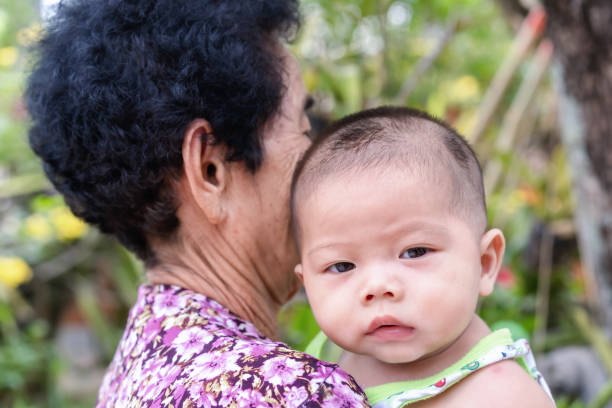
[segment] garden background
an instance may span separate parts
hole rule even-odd
[[[452,123],[472,144],[483,162],[490,224],[505,230],[508,248],[495,293],[481,302],[479,313],[490,324],[503,324],[529,337],[541,367],[555,391],[559,407],[604,407],[612,394],[611,296],[611,222],[612,148],[606,140],[612,128],[612,3],[605,1],[545,1],[543,5],[534,0],[302,0],[303,25],[291,47],[301,63],[305,84],[317,101],[311,117],[315,131],[333,119],[366,107],[393,103],[421,108]],[[45,4],[35,0],[0,0],[0,407],[92,407],[101,377],[123,330],[128,309],[135,300],[137,287],[143,280],[141,263],[119,245],[74,217],[43,176],[39,162],[27,146],[28,116],[21,97],[31,60],[27,50],[44,29]],[[283,339],[301,350],[318,330],[303,294],[299,294],[280,315]]]

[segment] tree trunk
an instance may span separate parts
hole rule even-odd
[[[575,185],[579,238],[583,260],[595,277],[599,291],[599,298],[602,321],[606,327],[608,334],[612,334],[612,143],[610,137],[612,133],[612,0],[543,0],[548,20],[548,34],[554,43],[556,55],[561,65],[564,99],[561,104],[561,123]],[[572,114],[579,123],[575,127],[570,123]]]

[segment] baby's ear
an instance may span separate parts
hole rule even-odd
[[[491,229],[482,236],[480,244],[480,252],[481,274],[479,296],[488,296],[493,290],[497,276],[502,264],[505,247],[505,239],[501,230],[497,229]]]
[[[304,281],[303,277],[302,264],[300,263],[295,266],[294,271],[302,283],[302,285]]]

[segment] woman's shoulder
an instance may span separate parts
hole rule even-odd
[[[116,362],[113,376],[116,381],[105,381],[105,386],[101,389],[98,407],[120,405],[124,406],[166,404],[177,406],[229,406],[235,403],[239,406],[255,404],[265,406],[302,407],[338,406],[351,407],[368,407],[367,399],[355,380],[334,364],[321,361],[305,353],[293,350],[285,344],[267,339],[259,339],[231,336],[226,333],[219,335],[207,333],[203,336],[192,337],[192,344],[187,336],[176,336],[174,341],[156,347],[150,347],[140,354]]]
[[[259,402],[286,407],[311,406],[368,406],[363,392],[351,377],[334,364],[321,361],[305,353],[294,350],[285,344],[261,336],[254,327],[209,299],[182,296],[180,292],[167,291],[164,299],[156,295],[136,304],[100,392],[98,406],[131,405],[138,403],[144,405],[154,404],[183,406],[188,402],[194,406],[226,405]]]
[[[322,361],[306,353],[294,350],[284,343],[262,340],[246,344],[242,341],[237,342],[237,352],[236,357],[240,367],[234,378],[235,382],[240,382],[240,377],[246,373],[253,378],[254,382],[260,384],[259,390],[265,395],[276,395],[273,405],[292,407],[314,407],[323,406],[364,407],[369,406],[365,395],[354,379],[335,364]],[[249,350],[246,354],[243,350]]]

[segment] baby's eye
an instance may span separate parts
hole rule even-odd
[[[417,258],[423,256],[430,251],[428,250],[430,249],[423,247],[413,247],[415,248],[411,248],[404,250],[400,256],[400,258]]]
[[[326,272],[327,271],[335,273],[340,273],[347,272],[355,268],[355,264],[348,262],[338,262],[326,268]]]

